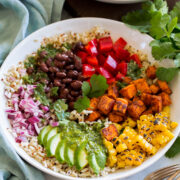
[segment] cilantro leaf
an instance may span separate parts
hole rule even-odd
[[[177,17],[180,23],[180,2],[177,2],[174,7],[172,11],[170,11],[170,14],[172,18]]]
[[[180,48],[180,33],[172,33],[171,36],[171,38],[175,44],[176,47],[179,48]]]
[[[167,27],[167,31],[168,29],[167,33],[167,37],[171,37],[170,36],[174,29],[177,25],[178,19],[177,17],[174,17],[170,22]]]
[[[89,94],[87,95],[90,97],[98,97],[104,94],[108,87],[108,85],[105,77],[101,75],[95,75],[95,74],[91,77],[90,81],[91,85],[91,90]]]
[[[164,81],[169,82],[174,78],[178,71],[178,68],[169,68],[159,67],[156,72],[156,75],[158,79]]]
[[[164,14],[166,14],[168,13],[168,9],[167,2],[163,0],[154,0],[154,4],[157,12],[158,11],[161,12],[162,16]]]
[[[172,158],[176,156],[176,155],[180,153],[180,138],[179,136],[171,147],[166,153],[165,156],[169,158]]]
[[[165,58],[171,58],[175,55],[175,51],[176,51],[173,46],[171,42],[161,42],[157,40],[155,40],[151,42],[150,45],[152,48],[152,53],[153,57],[157,60],[161,60]]]
[[[87,96],[89,93],[91,89],[91,88],[88,82],[84,81],[82,85],[82,90],[83,96]]]
[[[90,101],[88,97],[87,96],[83,96],[85,97],[79,98],[74,104],[74,108],[78,111],[76,112],[81,112],[85,109],[87,109],[90,105]]]
[[[53,96],[58,96],[58,93],[59,87],[52,87],[50,90],[50,95]]]
[[[34,90],[34,95],[37,100],[41,102],[41,104],[48,106],[49,106],[50,102],[50,101],[47,97],[44,90],[44,85],[39,83],[38,85],[37,83],[37,86]]]

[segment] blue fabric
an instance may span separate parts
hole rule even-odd
[[[0,65],[5,58],[12,49],[18,43],[28,35],[34,31],[50,23],[60,20],[62,8],[63,6],[64,0],[0,0]],[[17,154],[7,142],[1,130],[0,132],[0,180],[25,180],[23,179],[32,180],[43,180],[44,178],[41,172],[24,162]]]

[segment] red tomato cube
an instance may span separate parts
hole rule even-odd
[[[99,41],[99,51],[102,52],[106,52],[110,51],[113,47],[113,43],[111,37],[103,37],[105,38],[100,38]]]
[[[83,64],[87,62],[86,61],[87,53],[83,51],[79,51],[75,54],[79,57],[80,57]]]
[[[98,61],[96,57],[94,56],[89,56],[85,59],[87,59],[87,63],[93,66],[98,66]]]
[[[115,59],[114,61],[114,57],[113,59],[109,54],[107,58],[106,59],[106,60],[104,64],[104,67],[109,71],[113,73],[115,73],[117,67],[117,63]]]
[[[123,61],[124,62],[119,63],[117,66],[117,71],[122,73],[122,74],[126,76],[127,72],[127,63]]]
[[[121,37],[115,42],[113,47],[116,52],[119,48],[125,49],[123,48],[126,46],[127,42]]]
[[[82,70],[83,74],[83,76],[87,77],[91,77],[94,73],[95,74],[96,71],[94,67],[88,64],[83,64]]]
[[[98,73],[105,77],[107,79],[112,78],[113,77],[111,73],[103,67],[99,66],[101,67],[97,68]]]
[[[130,58],[130,60],[132,60],[136,62],[138,65],[140,69],[142,66],[141,61],[138,55],[137,54],[133,54]]]

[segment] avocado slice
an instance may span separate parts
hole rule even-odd
[[[52,128],[51,126],[47,126],[45,127],[41,130],[39,135],[38,136],[38,143],[41,145],[43,145],[43,141],[45,136]]]
[[[96,175],[98,175],[101,169],[97,162],[96,155],[93,153],[92,153],[88,155],[88,162],[93,171]]]
[[[65,161],[64,153],[65,151],[66,144],[66,140],[61,140],[63,141],[60,141],[57,147],[55,154],[56,159],[61,163],[64,163]]]
[[[95,153],[96,157],[96,160],[100,168],[103,170],[105,166],[106,162],[106,154],[104,152],[100,151],[99,151]]]
[[[59,133],[53,136],[47,141],[46,148],[47,156],[50,157],[54,156],[58,145],[61,141],[61,134]]]

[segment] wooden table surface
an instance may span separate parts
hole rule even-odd
[[[128,12],[133,10],[138,9],[141,7],[141,3],[129,4],[111,4],[100,2],[93,0],[66,0],[65,7],[66,10],[74,17],[101,17],[118,20],[121,20],[121,17],[127,13]],[[176,2],[180,1],[180,0],[167,0],[170,9],[173,7]]]

